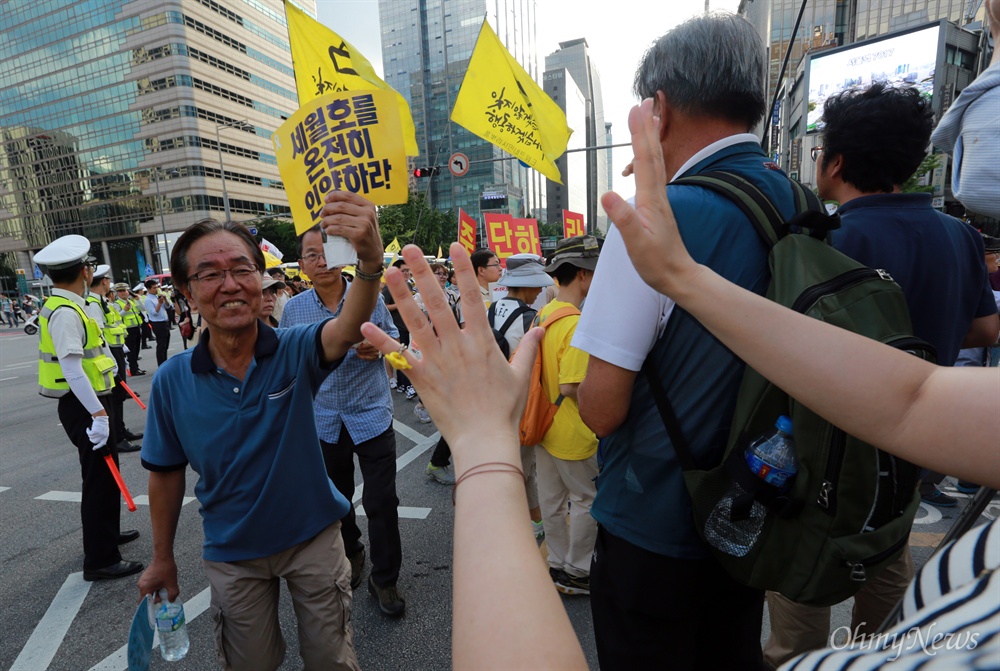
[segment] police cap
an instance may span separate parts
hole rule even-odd
[[[91,262],[95,260],[89,253],[91,244],[88,239],[79,235],[67,235],[59,238],[48,245],[34,255],[34,261],[41,267],[53,270],[58,270],[71,267],[84,262]]]

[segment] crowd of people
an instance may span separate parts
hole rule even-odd
[[[973,530],[917,573],[905,543],[892,563],[857,592],[852,619],[853,644],[830,650],[829,610],[750,587],[733,578],[712,555],[696,526],[680,460],[648,382],[655,377],[673,404],[681,433],[699,464],[721,462],[744,369],[749,365],[827,420],[883,450],[923,467],[919,495],[929,506],[952,507],[957,502],[938,486],[947,472],[969,490],[1000,486],[1000,375],[990,365],[1000,336],[1000,291],[991,290],[1000,241],[934,209],[928,193],[901,193],[926,153],[935,125],[929,101],[914,89],[875,83],[833,95],[825,102],[821,143],[813,153],[820,198],[837,204],[840,223],[828,242],[848,257],[889,274],[903,291],[915,335],[934,346],[936,366],[788,310],[762,297],[770,279],[767,248],[741,209],[718,193],[675,179],[710,172],[730,172],[753,184],[787,221],[797,212],[791,184],[751,132],[766,113],[764,48],[750,23],[735,15],[713,14],[689,20],[652,45],[634,75],[638,105],[630,115],[636,185],[634,204],[610,192],[602,204],[615,224],[605,240],[587,235],[561,240],[549,258],[450,248],[453,267],[430,263],[411,245],[385,270],[376,207],[357,194],[333,192],[326,197],[321,223],[298,237],[300,265],[313,287],[266,265],[248,228],[204,219],[182,233],[171,254],[174,301],[151,279],[141,301],[89,257],[89,241],[67,235],[35,255],[57,287],[40,313],[42,395],[58,398],[63,427],[81,455],[85,579],[121,578],[144,568],[117,551],[139,533],[119,530],[117,490],[97,455],[116,455],[135,437],[122,424],[120,381],[136,373],[144,320],[152,323],[157,357],[141,459],[148,472],[154,555],[139,581],[139,594],[180,594],[173,545],[189,467],[197,474],[204,533],[203,556],[220,663],[227,669],[277,669],[286,653],[276,608],[281,577],[292,595],[305,669],[358,668],[349,610],[370,558],[367,588],[386,617],[406,612],[396,486],[392,388],[411,401],[418,421],[433,421],[442,435],[425,469],[428,479],[454,488],[453,664],[457,668],[587,668],[559,594],[590,597],[598,659],[604,669],[690,669],[841,668],[903,659],[937,668],[1000,667],[997,523]],[[957,101],[932,137],[943,148],[964,147],[953,180],[984,215],[1000,218],[1000,174],[985,180],[981,151],[1000,151],[1000,115],[977,113],[990,95]],[[537,356],[540,393],[555,409],[538,442],[525,444],[519,426]],[[976,643],[937,650],[894,642],[937,627]],[[323,235],[345,236],[360,259],[352,270],[326,266]],[[167,360],[166,350],[175,320],[197,345]],[[360,466],[369,545],[355,519],[355,458]],[[988,2],[994,38],[1000,31],[1000,0]],[[899,601],[903,612],[886,633],[878,628]],[[762,648],[761,629],[767,607],[772,631]],[[538,541],[545,538],[546,563],[538,561]]]

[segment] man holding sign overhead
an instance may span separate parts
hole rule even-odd
[[[362,338],[359,328],[370,316],[378,298],[382,247],[374,204],[357,194],[338,191],[326,195],[319,212],[324,233],[347,239],[358,256],[356,278],[338,317],[318,323],[275,331],[258,319],[262,297],[263,253],[243,224],[203,220],[188,228],[172,249],[171,268],[175,285],[198,310],[208,327],[197,346],[169,359],[158,371],[152,388],[142,460],[148,470],[154,557],[138,584],[143,596],[165,588],[171,601],[180,593],[173,543],[185,490],[186,465],[200,475],[195,491],[201,505],[204,531],[203,568],[209,581],[217,651],[226,669],[275,669],[283,663],[285,647],[278,620],[279,577],[286,579],[297,616],[300,653],[306,669],[359,669],[352,642],[350,569],[340,532],[340,521],[350,507],[326,474],[314,419],[313,402],[320,385]]]

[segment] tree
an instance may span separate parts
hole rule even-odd
[[[284,255],[283,262],[290,262],[297,259],[297,238],[293,221],[287,219],[267,218],[261,218],[247,223],[257,228],[258,233],[256,237],[259,242],[264,239],[276,246]]]
[[[928,184],[924,184],[924,176],[932,172],[942,165],[941,154],[928,154],[922,161],[914,173],[901,187],[902,193],[933,193],[933,185]]]
[[[428,207],[424,193],[410,193],[406,204],[383,206],[378,209],[380,230],[384,247],[397,238],[401,245],[416,244],[427,254],[435,254],[439,246],[445,255],[449,244],[457,238],[457,219],[452,211],[442,212]]]

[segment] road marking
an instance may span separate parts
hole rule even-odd
[[[15,377],[0,378],[0,382],[7,381],[11,380],[18,379],[18,376],[13,376]]]
[[[413,442],[418,444],[428,440],[428,437],[422,434],[398,420],[394,419],[392,423],[394,430]],[[437,432],[433,435],[439,435]],[[434,438],[435,442],[438,439]]]
[[[48,668],[91,587],[91,583],[83,580],[83,572],[76,572],[68,576],[12,666],[10,671],[35,671]]]
[[[2,368],[0,371],[7,371],[19,368],[28,367],[28,366],[37,365],[37,360],[36,362],[32,362],[20,364],[13,365]]]
[[[44,500],[68,502],[82,502],[82,492],[51,491],[37,497],[36,500]],[[134,502],[138,505],[149,505],[149,500],[148,495],[139,495],[134,497]],[[184,496],[182,505],[185,505],[197,499],[194,497]]]
[[[398,517],[409,519],[426,519],[431,511],[430,508],[399,506],[397,509],[398,513]],[[357,506],[355,510],[356,516],[367,516],[363,506]]]
[[[97,664],[91,667],[90,671],[126,671],[128,667],[127,643]],[[210,587],[207,587],[184,604],[186,622],[190,623],[207,610],[210,605]],[[153,650],[159,645],[159,635],[154,633]]]
[[[10,489],[10,487],[0,487],[0,492],[6,491]]]

